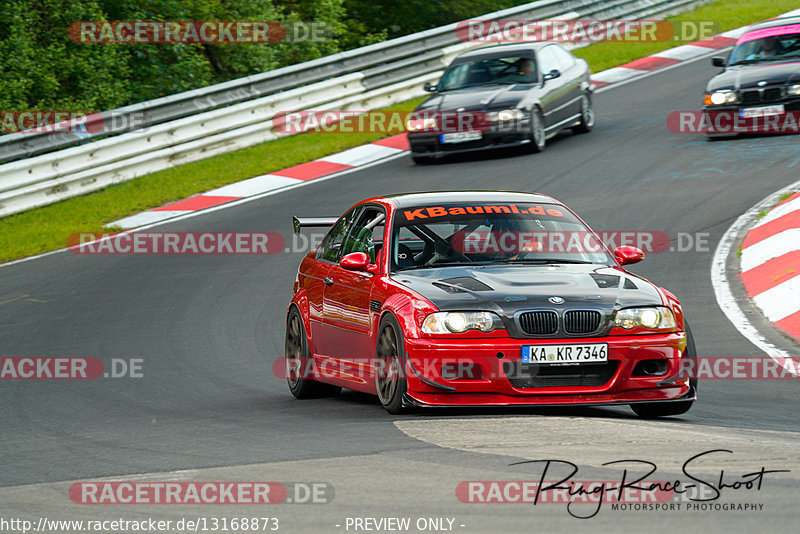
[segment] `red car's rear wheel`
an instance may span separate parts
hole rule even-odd
[[[341,391],[341,387],[321,383],[313,380],[313,370],[306,335],[300,315],[296,308],[292,308],[287,319],[285,350],[287,377],[287,382],[290,390],[297,399],[337,395]]]

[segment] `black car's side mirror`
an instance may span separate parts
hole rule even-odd
[[[426,92],[436,92],[437,90],[437,85],[429,82],[426,82],[423,88]]]
[[[711,58],[712,65],[716,67],[725,67],[725,58],[717,56]]]
[[[544,81],[557,78],[561,76],[561,74],[559,70],[558,69],[554,69],[544,75]]]

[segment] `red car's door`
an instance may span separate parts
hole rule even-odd
[[[335,264],[328,273],[328,282],[324,290],[323,303],[323,325],[327,355],[335,359],[333,363],[337,368],[341,379],[364,385],[371,384],[372,380],[371,358],[374,348],[371,336],[373,318],[369,308],[374,299],[373,288],[379,276],[364,272],[349,271]],[[374,264],[378,251],[375,241],[383,239],[385,215],[384,209],[380,206],[367,205],[360,212],[341,248],[340,257],[353,252],[366,252]]]
[[[321,364],[325,362],[330,354],[330,345],[326,337],[326,330],[324,326],[324,310],[323,301],[325,289],[331,280],[330,272],[337,263],[341,255],[341,248],[348,233],[360,208],[354,208],[341,217],[333,226],[321,243],[317,251],[316,258],[310,261],[307,269],[301,269],[301,277],[305,274],[305,280],[301,279],[301,283],[304,283],[309,306],[309,316],[311,329],[310,341],[313,346],[313,354],[319,369]]]

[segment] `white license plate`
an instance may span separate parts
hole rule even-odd
[[[465,142],[482,139],[482,132],[456,132],[454,133],[448,133],[440,134],[440,143],[458,143]]]
[[[545,364],[549,365],[606,362],[608,359],[608,345],[605,343],[597,344],[542,345],[526,345],[522,347],[521,363],[530,364]]]
[[[747,108],[740,109],[739,114],[741,118],[747,118],[760,117],[785,114],[785,110],[784,105],[769,105],[771,106],[766,106]]]

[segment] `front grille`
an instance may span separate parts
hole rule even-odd
[[[759,103],[761,100],[761,93],[757,90],[752,90],[750,91],[743,91],[741,95],[742,102],[745,104]]]
[[[582,310],[580,311],[567,311],[564,316],[564,329],[567,334],[587,334],[595,332],[599,328],[602,317],[599,311]]]
[[[550,365],[526,364],[511,362],[507,362],[502,366],[509,381],[514,388],[523,389],[549,387],[600,387],[609,382],[616,372],[619,365],[619,361],[609,361],[604,363],[565,365]]]
[[[782,96],[782,92],[781,88],[769,88],[763,90],[762,97],[762,101],[767,102],[775,102],[780,100]]]
[[[558,317],[555,311],[535,311],[522,313],[519,317],[520,326],[524,333],[531,335],[551,335],[556,333],[558,329]]]
[[[782,87],[771,87],[761,90],[749,90],[741,92],[741,100],[743,104],[769,103],[781,101],[783,94]]]

